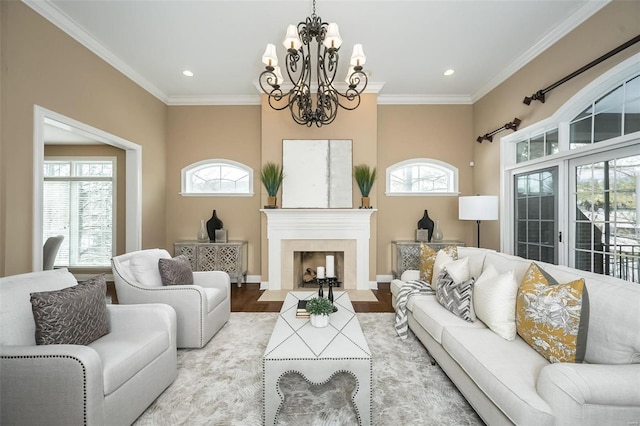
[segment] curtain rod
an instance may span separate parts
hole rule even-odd
[[[521,122],[521,120],[515,117],[514,120],[505,124],[505,125],[495,130],[477,138],[477,142],[482,143],[483,140],[487,140],[491,143],[493,140],[493,136],[498,133],[504,130],[512,130],[516,131]]]
[[[546,88],[539,90],[530,96],[524,97],[523,104],[530,105],[532,101],[537,100],[545,104],[545,94],[573,78],[595,66],[625,49],[640,41],[640,34],[630,40],[582,67]]]

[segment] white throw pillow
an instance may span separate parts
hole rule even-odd
[[[435,292],[437,286],[436,286],[438,278],[445,264],[455,261],[452,257],[442,250],[439,250],[436,256],[435,262],[434,262],[432,278],[431,282],[431,286]]]
[[[150,287],[162,287],[163,285],[159,270],[158,262],[160,258],[172,258],[161,252],[151,251],[150,252],[142,253],[135,256],[130,260],[130,268],[136,280],[140,283]]]
[[[511,341],[515,339],[516,335],[516,324],[515,320],[516,308],[516,300],[518,288],[518,282],[516,281],[514,271],[508,271],[504,273],[499,273],[493,265],[489,265],[478,279],[475,284],[473,292],[473,304],[476,317],[485,323],[491,330],[504,339]]]
[[[466,257],[448,263],[444,265],[443,269],[447,271],[456,284],[458,284],[468,280],[471,278],[470,271],[469,263],[469,259]]]

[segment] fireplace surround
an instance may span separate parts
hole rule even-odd
[[[294,253],[301,251],[329,251],[344,252],[344,289],[367,290],[376,287],[376,283],[369,280],[369,253],[371,216],[377,209],[261,209],[267,218],[268,262],[268,281],[262,283],[261,288],[271,290],[294,290]]]

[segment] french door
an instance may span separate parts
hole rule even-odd
[[[523,258],[556,264],[558,263],[558,238],[559,234],[558,225],[558,166],[514,175],[515,227],[514,232],[515,253]]]
[[[635,282],[640,282],[640,216],[638,200],[640,189],[640,149],[637,145],[575,159],[569,161],[570,179],[569,183],[571,208],[569,212],[570,250],[569,261],[571,266],[579,269],[612,276]]]

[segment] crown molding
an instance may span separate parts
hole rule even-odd
[[[231,105],[261,105],[261,100],[260,95],[218,95],[200,96],[194,95],[196,96],[172,96],[168,98],[167,105],[172,106],[206,105],[218,106]]]
[[[559,25],[553,29],[544,37],[508,66],[501,72],[492,78],[475,93],[470,98],[473,104],[494,89],[543,52],[608,4],[612,0],[592,0],[583,4],[578,10],[573,13]]]
[[[69,35],[71,37],[130,79],[138,85],[164,103],[167,104],[168,100],[168,96],[157,87],[141,75],[119,58],[110,52],[106,47],[93,37],[74,21],[61,11],[52,3],[48,0],[22,0],[22,2],[46,19]]]
[[[436,105],[440,104],[449,105],[463,105],[472,104],[471,96],[465,95],[379,95],[377,104],[382,105]]]

